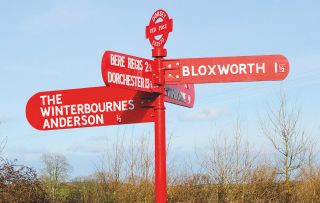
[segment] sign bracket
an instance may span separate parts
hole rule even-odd
[[[155,106],[155,100],[154,98],[156,97],[144,97],[146,98],[141,98],[140,103],[140,107],[143,108],[154,108]]]
[[[169,59],[171,60],[163,60],[163,70],[165,71],[165,80],[166,84],[175,84],[180,83],[180,62],[179,60],[175,60]],[[166,73],[167,71],[170,73]]]

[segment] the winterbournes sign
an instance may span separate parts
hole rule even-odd
[[[26,115],[29,122],[34,128],[41,130],[46,130],[74,128],[111,125],[132,123],[153,122],[154,120],[154,109],[141,106],[141,98],[146,98],[150,99],[154,98],[151,94],[132,90],[121,89],[109,87],[93,87],[91,88],[86,88],[54,91],[42,92],[38,93],[31,97],[26,106]]]

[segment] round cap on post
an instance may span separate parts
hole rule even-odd
[[[153,47],[152,54],[153,57],[158,58],[167,56],[167,52],[164,48],[164,46],[168,38],[169,33],[172,32],[173,28],[173,20],[169,18],[168,14],[164,10],[160,9],[153,14],[151,18],[148,26],[146,26],[146,38],[149,39],[150,43]]]
[[[156,58],[160,58],[168,56],[167,55],[167,50],[163,48],[155,48],[157,49],[152,49],[152,57]]]

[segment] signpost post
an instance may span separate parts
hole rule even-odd
[[[165,111],[164,100],[165,94],[164,85],[165,85],[163,64],[163,58],[167,56],[167,52],[164,48],[164,44],[166,43],[169,33],[172,32],[173,26],[173,22],[165,11],[160,9],[155,12],[152,16],[148,26],[146,28],[146,36],[149,40],[154,49],[152,51],[152,55],[155,59],[155,63],[157,64],[158,72],[157,83],[160,91],[156,101],[155,110],[156,117],[155,128],[155,188],[156,202],[161,203],[166,202],[167,197],[166,190],[166,149],[165,126]]]
[[[26,107],[26,117],[30,124],[38,130],[50,130],[99,126],[135,123],[154,122],[155,136],[155,199],[157,203],[165,203],[167,199],[166,186],[166,164],[165,109],[164,101],[186,107],[193,108],[195,97],[193,84],[202,83],[240,82],[284,80],[289,72],[289,64],[287,59],[281,55],[242,56],[228,57],[194,58],[170,59],[164,59],[167,55],[167,51],[164,47],[170,33],[173,29],[173,21],[163,9],[154,12],[146,29],[146,36],[153,48],[152,53],[153,60],[132,56],[111,51],[106,51],[103,56],[101,65],[102,77],[107,86],[66,90],[42,92],[33,95],[29,100]]]

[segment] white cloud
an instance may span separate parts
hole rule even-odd
[[[192,121],[207,120],[211,120],[215,119],[221,115],[225,110],[217,108],[202,108],[193,113],[185,114],[181,114],[179,115],[179,119],[183,121]]]

